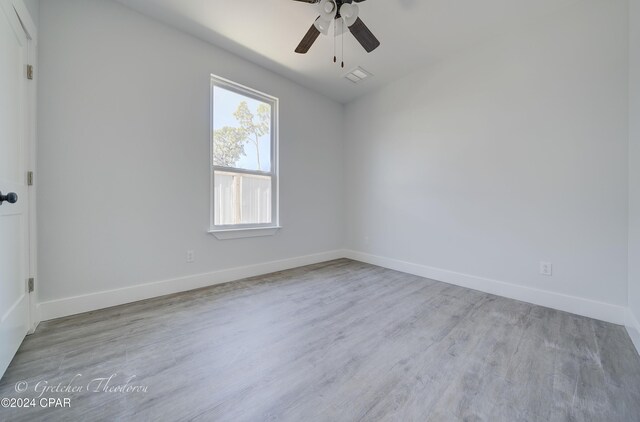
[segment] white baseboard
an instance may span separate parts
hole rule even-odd
[[[640,324],[627,307],[610,304],[579,297],[541,290],[505,282],[455,272],[373,255],[351,250],[334,250],[321,253],[268,262],[150,283],[112,290],[43,302],[37,305],[38,320],[44,321],[147,299],[169,294],[177,293],[251,277],[341,258],[347,258],[451,284],[576,314],[604,321],[626,326],[635,345],[640,352]]]
[[[627,318],[626,329],[638,352],[640,355],[640,322],[629,308],[627,311]]]
[[[547,291],[480,277],[402,261],[390,258],[382,257],[351,250],[345,251],[345,257],[355,260],[443,282],[529,303],[559,310],[625,326],[628,319],[628,307],[600,302],[584,298]]]
[[[337,259],[344,257],[345,253],[341,250],[334,250],[321,253],[268,262],[247,266],[228,269],[202,274],[143,284],[129,287],[43,302],[39,304],[37,312],[40,320],[44,321],[133,302],[160,296],[192,290],[265,274]]]

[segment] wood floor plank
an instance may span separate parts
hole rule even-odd
[[[113,376],[113,384],[132,383],[149,387],[144,393],[109,393],[84,390],[73,394],[50,392],[44,396],[72,398],[72,409],[0,409],[0,420],[211,421],[521,421],[640,421],[640,360],[623,328],[589,319],[353,261],[342,259],[47,322],[25,341],[0,383],[0,397],[38,397],[33,388],[38,382],[66,385],[76,376],[86,385],[91,379]],[[15,392],[18,381],[28,382],[28,392]]]

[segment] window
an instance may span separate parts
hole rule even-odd
[[[211,213],[211,232],[219,238],[245,237],[274,234],[278,227],[278,99],[212,75],[211,92],[211,172],[212,190]]]

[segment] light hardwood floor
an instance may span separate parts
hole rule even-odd
[[[76,393],[46,391],[41,397],[71,398],[71,409],[0,409],[0,421],[13,420],[258,421],[271,420],[302,421],[640,421],[640,358],[622,327],[348,260],[340,260],[47,322],[26,340],[0,383],[0,397],[37,397],[45,385],[82,388]],[[119,386],[135,375],[130,385],[147,387],[147,392],[96,392],[100,378],[106,378],[116,373],[109,386]],[[18,381],[28,382],[27,392],[15,392]]]

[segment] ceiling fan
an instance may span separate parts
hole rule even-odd
[[[347,26],[352,34],[368,53],[380,46],[380,42],[358,16],[359,12],[359,8],[357,4],[366,0],[293,0],[300,2],[315,4],[320,14],[308,31],[294,52],[301,54],[306,54],[314,43],[321,33],[327,35],[332,22],[336,21],[336,29],[338,29],[337,23],[341,18],[345,24],[340,27]]]

